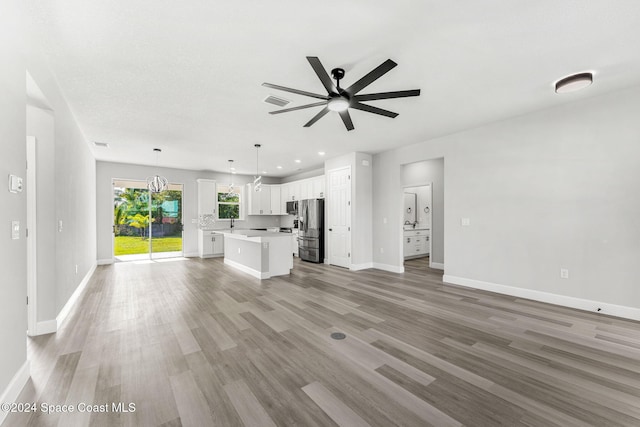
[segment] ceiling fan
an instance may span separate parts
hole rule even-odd
[[[328,94],[323,95],[263,82],[263,86],[292,93],[323,100],[319,102],[270,112],[270,114],[279,114],[319,106],[325,107],[303,126],[310,127],[330,111],[337,111],[348,131],[355,129],[348,110],[350,108],[394,118],[399,114],[390,111],[364,104],[360,101],[365,101],[416,96],[420,96],[420,89],[366,94],[357,94],[363,89],[395,67],[397,63],[389,59],[384,62],[363,77],[347,88],[340,88],[340,80],[345,76],[345,70],[341,68],[334,68],[330,74],[337,83],[333,82],[322,65],[318,57],[307,57],[308,61],[325,88]]]

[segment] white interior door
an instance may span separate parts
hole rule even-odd
[[[329,185],[327,205],[328,215],[329,264],[347,268],[349,268],[351,263],[350,259],[351,241],[351,194],[350,167],[343,168],[329,171]]]

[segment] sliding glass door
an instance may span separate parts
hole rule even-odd
[[[113,180],[114,195],[113,236],[114,257],[118,261],[138,261],[162,258],[179,257],[183,255],[182,240],[182,184],[170,184],[168,189],[160,193],[149,193],[145,181],[127,180]]]

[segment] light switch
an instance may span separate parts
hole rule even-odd
[[[461,218],[461,225],[464,226],[470,226],[470,218]]]
[[[63,230],[63,222],[64,221],[60,220],[58,222],[58,232],[62,232]]]
[[[23,188],[23,179],[20,177],[13,175],[9,175],[9,191],[12,193],[17,193],[22,192]]]
[[[20,222],[18,221],[12,221],[11,226],[11,238],[15,240],[20,239]]]

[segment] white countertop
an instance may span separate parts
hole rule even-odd
[[[278,238],[291,238],[293,233],[277,232],[272,232],[259,230],[237,229],[229,230],[212,230],[224,234],[225,238],[231,238],[249,240],[253,241],[260,242],[271,239]]]

